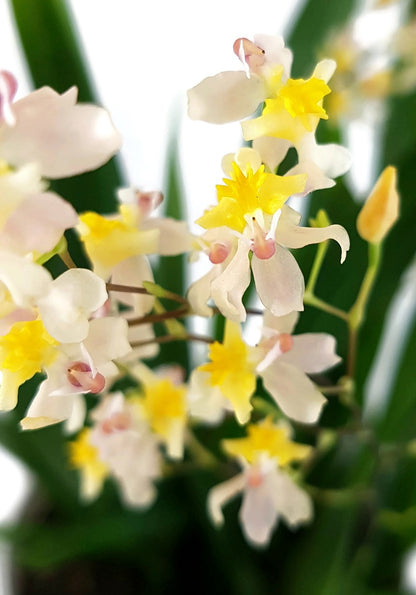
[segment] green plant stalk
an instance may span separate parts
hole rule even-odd
[[[356,300],[348,314],[349,340],[349,349],[347,367],[347,375],[352,378],[354,376],[357,347],[358,333],[361,326],[364,320],[367,304],[377,276],[381,261],[382,252],[381,243],[374,244],[369,242],[368,253],[368,267],[364,277]]]

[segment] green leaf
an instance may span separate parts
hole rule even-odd
[[[292,76],[300,77],[304,77],[310,74],[314,67],[321,48],[328,35],[338,28],[343,27],[351,16],[357,4],[356,0],[338,0],[334,2],[329,2],[326,0],[309,0],[301,13],[298,17],[288,37],[287,44],[294,54],[294,65]]]
[[[80,101],[97,103],[97,99],[80,45],[80,39],[73,23],[65,0],[10,0],[16,24],[29,70],[35,87],[47,85],[62,93],[74,85],[78,87]],[[116,209],[115,189],[122,185],[122,177],[115,158],[98,170],[63,180],[55,181],[50,185],[55,191],[71,203],[78,211],[93,210],[100,212],[110,212]]]

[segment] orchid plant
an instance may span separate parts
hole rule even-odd
[[[48,189],[48,181],[97,169],[119,151],[122,139],[105,108],[79,103],[75,87],[60,95],[46,86],[14,102],[17,82],[11,72],[0,71],[0,371],[0,407],[4,412],[16,407],[22,385],[38,374],[42,375],[20,424],[23,432],[39,432],[57,423],[67,444],[68,465],[79,471],[79,497],[87,504],[99,498],[104,486],[113,482],[125,507],[146,510],[155,505],[163,478],[197,469],[209,470],[218,478],[206,493],[207,516],[217,528],[225,523],[223,509],[230,499],[243,495],[238,519],[244,536],[252,547],[267,547],[280,520],[291,529],[307,524],[313,528],[315,504],[343,497],[337,486],[321,486],[312,478],[321,461],[346,433],[378,450],[377,438],[364,419],[356,389],[357,359],[361,331],[376,278],[382,272],[382,246],[399,216],[398,172],[392,164],[384,169],[360,212],[353,235],[368,245],[368,261],[350,308],[344,309],[315,293],[332,239],[341,249],[335,276],[341,280],[352,233],[335,220],[332,224],[324,207],[301,226],[302,215],[292,205],[308,201],[311,193],[332,188],[351,165],[351,155],[341,144],[317,142],[319,121],[329,119],[326,104],[337,63],[325,57],[303,78],[291,77],[292,54],[280,36],[259,35],[235,40],[233,48],[242,69],[209,77],[188,91],[189,118],[215,124],[238,121],[246,144],[221,158],[225,178],[216,186],[216,204],[207,206],[194,225],[161,215],[162,193],[131,188],[118,189],[118,211],[108,215],[91,210],[78,214],[66,199]],[[159,283],[153,267],[154,257],[183,254],[193,263],[202,258],[210,267],[180,295]],[[333,318],[348,331],[346,358],[337,355],[337,339],[323,327],[294,334],[305,307]],[[155,367],[154,360],[170,342],[200,343],[205,351],[196,351],[189,372],[173,360]],[[345,413],[341,422],[331,428],[322,420],[329,402],[336,401]],[[80,267],[67,239],[71,229],[90,266]],[[298,257],[306,246],[314,246],[315,254],[306,278]],[[194,333],[190,324],[195,316],[207,319],[208,334]],[[365,489],[346,486],[344,497],[366,498]],[[65,271],[53,275],[48,266],[60,258]],[[255,320],[256,331],[248,333],[247,321]]]

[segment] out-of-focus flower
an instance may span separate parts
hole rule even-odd
[[[121,279],[122,275],[117,269],[119,265],[123,267],[126,260],[136,256],[135,262],[143,267],[137,257],[149,254],[172,255],[179,254],[190,249],[192,244],[192,237],[185,222],[176,221],[170,218],[163,218],[149,217],[150,213],[157,206],[160,193],[144,193],[129,189],[124,189],[119,191],[120,206],[119,213],[111,216],[103,216],[93,212],[88,212],[81,215],[78,230],[86,251],[96,273],[104,279],[108,279],[112,274]],[[111,244],[111,251],[107,248]]]
[[[109,470],[106,464],[100,459],[98,450],[91,442],[91,429],[86,428],[78,435],[77,439],[69,443],[70,462],[73,468],[77,469],[80,473],[81,477],[81,486],[80,484],[81,497],[86,501],[94,500],[98,496],[102,489],[103,483],[109,474]]]
[[[142,385],[139,394],[139,400],[142,417],[146,420],[153,431],[165,445],[169,457],[176,459],[182,458],[183,454],[188,413],[187,390],[185,385],[177,385],[167,376],[160,376],[143,364],[137,364],[132,368],[132,372]]]
[[[147,507],[151,505],[156,497],[156,490],[154,484],[161,474],[161,455],[159,451],[159,442],[139,413],[141,408],[136,399],[127,399],[120,392],[107,395],[104,400],[90,413],[94,423],[90,436],[91,443],[97,450],[101,461],[105,463],[110,473],[120,486],[122,496],[125,503],[130,506]]]
[[[239,518],[245,536],[249,543],[256,546],[267,546],[272,534],[281,516],[292,529],[311,520],[313,513],[312,502],[308,494],[297,485],[283,468],[295,461],[299,461],[309,456],[311,448],[305,445],[296,444],[290,440],[288,427],[281,425],[273,425],[268,419],[262,423],[248,426],[248,434],[246,438],[223,441],[224,449],[230,456],[237,458],[243,468],[243,472],[230,480],[212,488],[208,496],[208,510],[214,525],[221,526],[224,521],[222,507],[230,500],[239,494],[243,493],[243,501],[240,511]]]
[[[29,163],[36,163],[42,176],[52,179],[71,176],[94,169],[102,165],[119,150],[121,142],[120,134],[114,127],[108,112],[102,108],[86,104],[77,104],[77,88],[73,87],[61,95],[48,87],[42,87],[14,103],[12,101],[17,85],[15,79],[9,73],[2,71],[0,75],[0,158],[15,167],[19,167]]]
[[[397,170],[392,166],[388,166],[382,172],[359,214],[357,220],[357,228],[359,233],[362,238],[371,243],[379,243],[383,240],[399,217],[399,196],[397,188]]]

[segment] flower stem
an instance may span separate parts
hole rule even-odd
[[[348,314],[349,336],[349,345],[347,367],[347,373],[350,377],[354,377],[356,359],[358,332],[363,322],[368,301],[375,281],[377,276],[381,261],[382,252],[380,243],[377,244],[369,243],[368,250],[368,265],[366,273],[364,277],[356,300]]]
[[[64,251],[59,253],[59,256],[68,269],[75,268],[77,268],[77,266],[70,255],[68,250],[64,250]]]
[[[343,310],[329,304],[323,300],[318,298],[309,292],[305,291],[304,298],[304,303],[326,312],[337,317],[342,319],[347,322],[348,322],[349,317],[348,313]]]
[[[326,241],[319,244],[317,250],[315,257],[309,277],[308,282],[306,286],[305,293],[313,295],[320,270],[328,248],[329,243],[330,242]]]
[[[166,335],[152,338],[147,340],[141,341],[132,342],[131,345],[133,347],[139,347],[149,345],[154,343],[157,344],[163,344],[178,341],[196,341],[203,342],[209,344],[215,340],[206,336],[194,334],[187,334],[182,336],[174,335]]]
[[[133,318],[128,320],[128,326],[134,326],[144,324],[150,324],[174,318],[175,319],[182,318],[188,314],[188,307],[177,308],[177,309],[159,313],[153,314],[149,314],[141,317]]]

